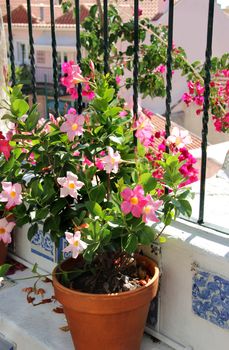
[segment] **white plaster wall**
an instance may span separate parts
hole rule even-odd
[[[207,30],[208,8],[208,0],[181,0],[175,5],[174,12],[174,29],[173,40],[177,48],[179,46],[184,48],[187,54],[188,60],[191,62],[198,60],[204,63],[205,57]],[[215,6],[213,40],[213,48],[212,52],[213,56],[220,56],[229,51],[229,41],[226,34],[229,32],[229,17],[221,9],[219,5],[215,4]],[[173,75],[172,94],[172,105],[176,103],[187,89],[185,79],[177,72]],[[165,110],[165,105],[163,100],[159,99],[152,100],[151,106],[152,110],[159,113],[163,113]],[[166,13],[155,23],[168,25],[168,13]],[[151,101],[147,99],[144,103],[149,107]]]
[[[178,343],[186,347],[190,346],[194,350],[228,350],[229,346],[229,331],[221,328],[195,315],[192,310],[192,278],[193,274],[192,267],[193,263],[197,263],[201,269],[212,272],[229,280],[229,237],[213,234],[208,230],[198,230],[194,225],[190,225],[177,228],[171,228],[167,230],[167,242],[162,245],[162,253],[160,262],[162,270],[161,285],[160,293],[161,297],[159,321],[159,332]]]

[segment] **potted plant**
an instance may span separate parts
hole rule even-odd
[[[63,305],[75,346],[78,350],[83,349],[139,349],[150,302],[157,292],[159,273],[156,263],[147,258],[137,254],[139,245],[149,245],[155,240],[159,240],[166,226],[180,214],[191,215],[191,209],[188,199],[191,190],[185,186],[196,179],[195,160],[185,146],[192,141],[187,133],[174,130],[169,138],[165,139],[165,133],[154,130],[153,117],[140,111],[137,119],[133,118],[132,114],[119,94],[118,84],[113,76],[96,73],[92,61],[88,68],[86,77],[82,75],[80,67],[72,62],[66,62],[63,66],[64,75],[61,81],[73,98],[77,98],[78,83],[82,83],[82,94],[89,99],[88,107],[79,116],[74,108],[70,108],[65,115],[55,120],[51,115],[49,120],[39,119],[36,105],[30,107],[21,95],[21,87],[9,88],[10,105],[4,118],[10,120],[14,125],[10,138],[11,151],[9,159],[11,170],[15,175],[15,182],[20,183],[22,187],[22,202],[12,208],[18,226],[30,222],[28,237],[32,239],[42,221],[44,233],[48,232],[57,245],[65,237],[68,245],[63,249],[63,254],[72,253],[72,258],[61,263],[53,272],[53,280],[56,297]],[[165,153],[167,145],[170,153]]]

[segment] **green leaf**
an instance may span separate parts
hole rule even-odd
[[[165,236],[160,236],[159,239],[159,241],[161,244],[166,243],[167,240]]]
[[[180,209],[181,213],[188,216],[189,217],[191,216],[192,212],[192,208],[189,202],[190,201],[184,200],[179,200],[180,205],[181,205]]]
[[[31,269],[32,273],[37,273],[38,264],[36,262],[33,266],[32,271]]]
[[[106,190],[103,184],[93,187],[89,193],[90,198],[94,200],[92,201],[98,202],[96,203],[101,203],[105,197],[106,193]]]
[[[9,157],[11,158],[4,164],[3,171],[3,173],[10,171],[13,167],[15,162],[15,159],[13,157]]]
[[[37,197],[41,197],[43,192],[43,188],[40,182],[40,179],[32,179],[30,182],[31,192],[31,196],[36,198]]]
[[[140,180],[140,184],[142,184],[144,188],[145,192],[150,192],[155,189],[155,188],[157,184],[157,180],[154,178],[153,178],[151,173],[145,173],[141,175]]]
[[[40,115],[37,109],[37,104],[35,104],[31,109],[27,118],[25,122],[26,126],[28,131],[32,131],[35,128],[40,117]]]
[[[138,232],[139,240],[141,244],[148,245],[153,242],[153,241],[155,237],[155,230],[153,228],[145,226],[142,230],[141,232]]]
[[[51,208],[51,212],[53,215],[57,215],[67,204],[67,200],[65,198],[61,198],[59,199],[55,202],[53,204]]]
[[[98,6],[96,5],[92,5],[94,6],[91,6],[89,13],[92,18],[96,18],[95,17],[97,10]]]
[[[32,135],[20,134],[15,134],[14,136],[13,134],[12,140],[39,140],[39,136]]]
[[[144,157],[146,152],[146,149],[144,145],[142,145],[139,141],[137,144],[137,153],[140,157]]]
[[[107,116],[113,117],[118,115],[120,111],[121,112],[123,109],[120,107],[111,107],[113,108],[108,108],[108,109],[105,113],[106,117]]]
[[[122,144],[124,140],[123,137],[111,136],[108,138],[115,143],[122,145],[120,144]]]
[[[108,102],[104,99],[99,98],[95,98],[92,103],[92,104],[96,110],[103,112],[105,112],[106,111],[108,106]]]
[[[18,116],[16,117],[21,117],[26,114],[29,109],[29,105],[28,104],[25,100],[21,99],[15,99],[17,100],[13,101],[12,106],[14,114]]]
[[[100,246],[100,242],[95,242],[97,243],[90,243],[86,249],[83,254],[84,259],[89,262],[91,262],[95,253],[99,247]]]
[[[90,213],[94,216],[99,216],[101,218],[105,217],[104,216],[104,214],[101,206],[97,203],[93,201],[89,201],[91,202],[86,202],[86,206]]]
[[[134,234],[130,234],[129,236],[128,234],[126,245],[124,247],[125,251],[131,254],[131,253],[135,252],[138,244],[138,237]]]
[[[103,97],[105,99],[109,102],[113,99],[115,93],[115,89],[113,88],[108,88],[110,89],[106,89],[106,90]]]
[[[37,233],[38,229],[38,224],[36,223],[34,224],[32,224],[29,229],[27,235],[28,238],[31,242],[31,240],[36,233]]]
[[[4,264],[0,266],[0,277],[4,277],[7,273],[9,269],[12,265],[8,264]]]
[[[45,233],[50,231],[50,230],[58,232],[57,231],[59,230],[60,220],[60,216],[49,216],[49,218],[48,216],[44,222],[43,228],[43,232]]]
[[[97,127],[96,127],[94,131],[95,134],[98,134],[101,129],[103,129],[104,126],[102,125]]]
[[[29,216],[27,215],[24,216],[19,218],[20,217],[16,217],[16,223],[17,227],[21,227],[28,223],[30,220]]]
[[[38,221],[46,218],[49,213],[49,208],[45,207],[47,208],[43,208],[36,210],[35,220]]]

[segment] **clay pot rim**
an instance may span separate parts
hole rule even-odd
[[[118,298],[122,295],[123,297],[127,297],[136,294],[144,292],[142,291],[148,289],[151,285],[155,283],[159,277],[159,272],[160,272],[157,264],[154,260],[146,256],[144,256],[144,258],[150,261],[154,266],[154,274],[153,276],[146,285],[130,291],[125,291],[117,293],[106,294],[106,293],[102,294],[90,293],[82,292],[68,288],[62,285],[58,280],[56,276],[56,273],[58,269],[59,265],[71,259],[71,258],[67,259],[63,261],[55,267],[52,273],[52,278],[54,282],[55,279],[55,282],[56,286],[64,292],[68,292],[70,291],[74,294],[82,297],[83,298],[88,298],[88,297],[92,298],[101,299],[99,300],[110,298]]]

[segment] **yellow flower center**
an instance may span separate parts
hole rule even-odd
[[[150,207],[149,205],[145,207],[144,210],[145,214],[149,214],[151,210],[151,205]]]
[[[137,197],[132,197],[130,200],[131,204],[133,205],[137,205],[139,201]]]
[[[11,191],[10,194],[11,197],[14,198],[16,197],[16,192],[15,191]]]
[[[72,126],[72,131],[76,131],[78,128],[78,124],[74,123]]]
[[[5,234],[6,231],[5,228],[1,227],[0,228],[0,234]]]
[[[78,247],[79,243],[80,242],[76,241],[74,242],[74,246]]]
[[[70,188],[68,189],[74,189],[75,188],[75,184],[73,183],[69,183],[68,187]]]
[[[114,165],[115,163],[115,158],[111,157],[111,164]]]
[[[139,128],[142,129],[146,128],[145,127],[146,122],[144,121],[140,124]]]
[[[176,140],[175,144],[178,146],[181,142],[182,144],[182,140],[181,137],[177,137]]]

